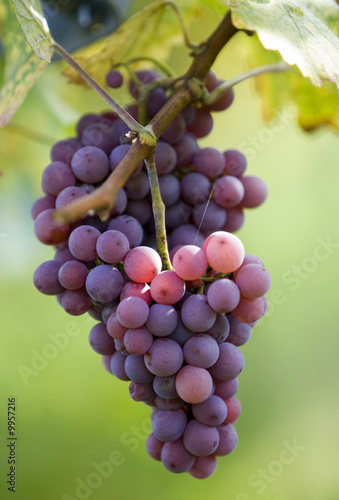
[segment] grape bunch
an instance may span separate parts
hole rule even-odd
[[[232,233],[242,226],[244,219],[244,209],[257,207],[266,199],[267,189],[262,179],[244,175],[247,159],[237,150],[228,150],[222,153],[213,148],[199,148],[197,139],[208,134],[213,124],[211,112],[226,109],[233,100],[233,92],[229,91],[213,105],[185,108],[172,122],[158,141],[155,159],[161,193],[166,209],[166,225],[172,269],[163,270],[161,259],[155,248],[155,230],[148,177],[142,162],[118,194],[113,208],[103,221],[95,211],[85,215],[76,223],[60,226],[54,220],[55,211],[92,191],[102,184],[131,148],[127,125],[113,113],[87,114],[77,123],[77,137],[59,141],[51,149],[51,162],[42,173],[42,189],[44,193],[32,206],[35,233],[39,241],[55,249],[54,259],[42,263],[33,275],[34,286],[43,294],[55,295],[62,309],[75,316],[87,313],[97,321],[89,336],[90,346],[101,356],[105,368],[118,379],[129,382],[129,392],[134,401],[147,403],[152,409],[152,433],[145,444],[148,454],[174,473],[188,472],[195,478],[208,478],[216,469],[216,457],[229,454],[237,445],[237,435],[234,425],[240,414],[240,401],[235,397],[244,360],[240,347],[248,341],[254,326],[267,310],[266,294],[272,281],[260,258],[246,253],[240,239]],[[145,102],[148,119],[153,117],[166,102],[168,95],[163,88],[153,88]],[[143,87],[160,76],[148,70],[138,72],[140,87],[131,82],[129,86],[132,97],[141,99]],[[122,84],[121,74],[114,69],[107,76],[107,84],[114,88]],[[211,71],[206,81],[206,87],[210,92],[221,83]],[[134,105],[127,109],[138,120],[138,107]]]

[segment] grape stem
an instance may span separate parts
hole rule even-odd
[[[206,93],[206,97],[202,100],[206,104],[212,104],[219,100],[229,89],[238,84],[248,79],[265,73],[272,72],[279,72],[287,70],[290,67],[282,60],[279,64],[273,64],[265,65],[252,69],[222,83],[215,89],[210,93]]]
[[[61,45],[54,41],[52,45],[54,50],[72,67],[76,70],[83,79],[95,90],[120,117],[133,132],[139,132],[142,128],[142,126],[123,108],[93,79],[85,69],[81,67],[78,63]]]
[[[91,193],[76,200],[57,211],[55,215],[55,220],[61,224],[73,222],[80,219],[90,210],[109,210],[114,204],[117,194],[142,160],[149,156],[156,146],[156,141],[177,115],[190,103],[201,98],[201,89],[199,85],[189,85],[189,81],[193,79],[203,82],[209,70],[221,50],[238,30],[232,23],[230,13],[228,13],[219,24],[216,29],[204,43],[198,53],[194,55],[192,63],[187,72],[181,80],[172,96],[152,119],[149,124],[143,127],[137,122],[123,109],[119,107],[121,111],[117,111],[118,115],[130,126],[124,118],[126,114],[133,120],[131,130],[138,129],[138,137],[133,140],[131,148],[116,168],[101,186]],[[78,64],[61,46],[55,43],[55,49],[85,79],[89,78],[94,83],[96,88],[102,89]],[[114,101],[114,106],[118,106]]]
[[[161,196],[159,182],[155,162],[154,152],[145,159],[152,198],[152,206],[155,224],[156,236],[157,250],[162,260],[162,270],[173,270],[170,261],[167,242],[165,219],[165,206]]]

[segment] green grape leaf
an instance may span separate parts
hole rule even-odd
[[[339,28],[339,7],[334,0],[322,0],[322,2],[301,0],[230,0],[230,6],[232,13],[232,21],[237,28],[256,32],[263,46],[270,50],[278,50],[285,61],[290,65],[296,64],[303,75],[309,77],[314,85],[320,86],[326,81],[334,82],[339,88],[339,39],[336,35]]]
[[[221,17],[225,15],[226,14],[228,9],[227,4],[230,3],[223,0],[200,0],[201,3],[209,8],[215,12]]]
[[[7,1],[0,6],[0,33],[4,56],[3,63],[3,69],[2,86],[0,90],[0,126],[4,126],[8,123],[19,107],[47,64],[47,61],[40,59],[30,47],[15,15]]]
[[[173,46],[184,43],[178,16],[170,5],[172,1],[154,1],[148,6],[124,22],[117,31],[104,40],[95,43],[77,52],[74,56],[84,69],[94,77],[99,84],[105,85],[105,76],[114,64],[125,62],[135,57],[150,57],[161,60],[166,60]],[[181,0],[174,3],[180,8],[186,26],[201,15],[201,8],[199,2],[190,0]],[[68,77],[70,82],[86,86],[86,84],[78,74],[71,68],[67,68],[64,73]]]
[[[281,109],[288,106],[294,109],[300,126],[307,131],[311,131],[324,126],[339,130],[339,91],[333,83],[327,82],[321,87],[314,86],[308,78],[303,77],[296,67],[292,67],[287,72],[273,73],[267,73],[256,77],[255,82],[256,90],[260,97],[262,102],[262,106],[263,118],[267,121],[274,120]],[[266,51],[258,40],[253,38],[247,42],[246,49],[248,55],[248,59],[253,67],[265,64],[273,64],[281,61],[281,57],[277,51]]]
[[[52,40],[46,19],[44,17],[39,0],[11,0],[11,4],[29,44],[39,58],[50,62],[53,51],[52,48]]]

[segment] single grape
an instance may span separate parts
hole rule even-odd
[[[198,151],[199,147],[196,138],[191,133],[186,133],[180,140],[176,142],[173,146],[176,152],[177,158],[176,168],[180,168],[190,166],[192,163],[194,154]],[[194,108],[189,108],[194,110],[194,116],[195,112]]]
[[[232,311],[232,315],[239,321],[245,323],[252,323],[259,320],[264,315],[267,310],[267,302],[265,297],[261,297],[253,299],[248,299],[244,297],[241,297],[239,303],[236,308]]]
[[[109,335],[115,339],[119,340],[123,340],[124,336],[124,335],[127,330],[118,320],[116,312],[112,312],[114,313],[111,313],[107,320],[107,324],[106,324]]]
[[[257,207],[263,203],[266,199],[268,194],[268,189],[266,183],[261,179],[257,177],[253,176],[246,176],[241,179],[245,191],[244,196],[240,204],[240,207],[249,208],[253,208]]]
[[[105,323],[100,322],[93,326],[90,332],[89,337],[89,342],[93,350],[98,353],[104,355],[113,355],[116,350],[115,348],[114,341],[111,336],[108,335]]]
[[[63,308],[68,314],[76,316],[84,314],[91,308],[92,304],[88,295],[85,289],[86,288],[82,288],[78,290],[66,290],[61,294],[60,299],[60,303]]]
[[[39,214],[36,218],[34,222],[34,231],[36,236],[41,243],[48,245],[55,245],[65,240],[70,232],[70,225],[60,225],[55,222],[54,218],[55,210],[53,209],[46,209]]]
[[[238,419],[240,415],[241,411],[241,404],[239,400],[234,396],[233,396],[229,398],[225,400],[225,401],[227,408],[227,416],[224,422],[222,423],[227,424],[231,424],[235,423]]]
[[[221,229],[226,222],[227,214],[226,210],[212,200],[206,203],[196,206],[193,210],[193,219],[196,226],[201,230],[207,233],[213,232]]]
[[[163,202],[166,207],[170,207],[180,199],[180,183],[177,178],[172,175],[163,175],[159,176],[159,184],[160,192]]]
[[[144,361],[144,356],[142,355],[129,354],[126,359],[125,367],[126,373],[131,380],[137,383],[152,383],[154,376],[148,369]]]
[[[145,324],[149,315],[150,310],[146,302],[142,299],[136,296],[123,299],[119,304],[116,311],[119,322],[126,328],[139,328]]]
[[[98,238],[96,244],[96,250],[99,257],[104,261],[108,263],[117,263],[123,260],[130,248],[129,240],[122,232],[114,230],[108,230],[101,234]]]
[[[258,298],[266,294],[270,287],[271,283],[271,278],[270,274],[265,267],[259,264],[252,263],[244,266],[237,272],[236,280],[236,284],[238,287],[242,296],[251,299]]]
[[[217,314],[216,320],[215,321],[211,328],[202,333],[209,335],[219,344],[223,343],[228,337],[229,336],[230,328],[229,322],[227,317],[223,314]]]
[[[207,293],[207,300],[210,307],[215,311],[219,313],[227,313],[233,310],[238,304],[240,300],[240,293],[239,289],[235,283],[229,279],[220,279],[210,284]]]
[[[140,283],[132,282],[132,281],[125,284],[121,291],[120,297],[120,301],[128,297],[132,297],[133,296],[138,297],[144,300],[150,307],[152,302],[152,298],[149,285]]]
[[[91,270],[88,275],[86,281],[86,290],[92,299],[103,304],[108,304],[114,300],[120,295],[123,285],[123,278],[118,270],[108,265],[100,265]]]
[[[241,181],[235,177],[230,175],[225,175],[216,180],[214,184],[213,193],[213,198],[219,206],[226,208],[230,208],[235,207],[242,201],[245,192],[244,187]]]
[[[194,280],[199,278],[205,274],[207,267],[207,260],[205,254],[198,246],[192,245],[184,245],[176,252],[173,258],[173,266],[177,275],[181,278],[185,280]]]
[[[197,457],[193,465],[188,472],[192,477],[199,479],[205,479],[211,476],[215,472],[217,465],[217,461],[215,455],[211,455],[204,457]]]
[[[151,282],[156,275],[160,273],[162,266],[162,262],[158,253],[151,248],[144,246],[140,246],[135,248],[134,248],[127,253],[124,263],[124,268],[125,272],[130,279],[139,283],[146,283]]]
[[[148,351],[151,346],[153,341],[153,337],[151,333],[147,328],[143,327],[138,327],[140,328],[128,329],[125,333],[123,339],[124,345],[128,352],[132,354],[140,355],[144,355]]]
[[[152,428],[153,432],[158,439],[165,442],[170,442],[175,441],[180,438],[183,434],[187,424],[187,418],[186,413],[181,409],[176,410],[170,410],[166,411],[160,410],[152,415]]]
[[[148,318],[146,322],[146,326],[152,334],[158,337],[164,337],[170,334],[174,331],[177,326],[178,322],[178,314],[174,307],[170,305],[158,304],[153,304],[149,310],[149,314]]]
[[[216,312],[212,310],[208,304],[206,295],[201,294],[195,294],[197,295],[192,295],[186,299],[182,307],[181,312],[181,318],[185,326],[189,329],[195,332],[203,332],[209,329],[214,323],[216,319]]]
[[[213,338],[208,335],[204,334],[196,334],[187,340],[183,348],[183,352],[186,363],[203,368],[209,368],[215,364],[219,356],[219,348],[217,342]]]
[[[215,387],[214,394],[218,396],[222,399],[225,400],[230,398],[235,395],[238,390],[239,386],[239,382],[237,378],[226,381],[222,381],[216,380],[214,381]]]
[[[50,195],[46,195],[37,199],[33,204],[31,210],[31,216],[34,221],[38,215],[45,210],[50,209],[54,209],[55,207],[55,203],[56,199],[54,196]]]
[[[76,259],[83,261],[91,261],[97,258],[98,254],[96,248],[97,241],[100,235],[100,231],[93,227],[88,225],[81,225],[73,230],[71,233],[68,241],[69,249]]]
[[[216,235],[212,234],[206,248],[206,253],[207,261],[214,270],[224,273],[229,273],[234,271],[239,268],[243,261],[245,253],[243,245],[240,239],[231,233],[224,232],[221,234],[221,232]]]
[[[207,136],[211,131],[213,127],[213,119],[210,112],[208,110],[201,108],[202,109],[197,109],[195,118],[193,123],[190,124],[187,128],[188,132],[190,132],[197,138],[201,138]]]
[[[132,399],[137,402],[141,402],[139,401],[145,402],[149,401],[153,399],[154,395],[153,387],[151,383],[142,383],[144,384],[134,382],[132,380],[129,386],[129,392]]]
[[[67,187],[60,192],[57,197],[55,201],[55,209],[59,209],[67,205],[75,200],[84,196],[87,194],[85,190],[85,189],[82,188],[77,186],[69,186],[71,187]],[[83,217],[87,216],[86,215],[85,213]]]
[[[206,202],[210,195],[212,188],[210,180],[206,176],[201,173],[195,172],[190,172],[182,179],[181,184],[181,195],[184,201],[188,203],[193,206],[197,206],[202,204]]]
[[[180,398],[187,402],[196,404],[204,401],[211,395],[213,388],[213,383],[211,375],[206,369],[190,365],[184,365],[179,371],[176,376],[176,390]]]
[[[211,147],[206,147],[196,152],[193,158],[193,164],[195,171],[200,173],[211,179],[221,175],[225,167],[225,159],[222,153],[216,149]]]
[[[69,138],[56,142],[53,146],[51,150],[50,155],[52,161],[58,161],[66,163],[70,166],[72,158],[74,154],[81,146],[78,140],[73,138]]]
[[[58,279],[58,273],[63,264],[61,261],[54,260],[50,260],[40,264],[34,273],[33,278],[33,282],[36,288],[42,293],[48,295],[57,295],[63,292],[64,288]]]
[[[61,285],[65,288],[71,290],[76,290],[81,288],[85,286],[86,279],[88,274],[88,270],[86,266],[82,263],[76,260],[71,260],[64,263],[59,270],[58,274],[58,278]]]
[[[108,121],[102,121],[102,118],[101,121],[97,123],[93,123],[87,126],[83,131],[80,138],[82,146],[88,146],[95,147],[100,149],[108,155],[109,155],[114,148],[119,144],[118,139],[116,135],[115,124],[117,122],[112,123]]]
[[[144,357],[146,365],[149,371],[155,375],[162,376],[169,376],[174,374],[181,368],[183,361],[183,353],[181,347],[174,341],[167,338],[155,339],[149,350]]]
[[[239,376],[243,369],[244,365],[244,358],[242,353],[239,348],[229,343],[224,343],[219,345],[219,349],[220,353],[217,361],[209,370],[210,374],[217,380],[226,381],[233,379]]]
[[[223,424],[228,414],[228,407],[225,402],[221,398],[216,395],[212,395],[202,403],[192,405],[192,412],[195,419],[202,423],[206,425],[213,426],[217,426]]]
[[[163,447],[161,451],[161,459],[162,463],[166,469],[173,473],[181,473],[189,471],[192,467],[195,461],[195,457],[190,453],[186,449],[181,438],[173,442],[166,442]]]
[[[113,375],[120,380],[125,381],[129,381],[130,379],[126,373],[125,368],[125,364],[129,356],[127,357],[123,355],[120,351],[117,351],[112,355],[110,365],[110,369]]]
[[[214,452],[216,456],[224,456],[229,454],[236,448],[238,440],[237,432],[236,431],[232,424],[223,424],[217,427],[219,435],[219,444],[217,448]]]
[[[187,425],[185,431],[183,435],[183,442],[186,449],[192,454],[199,457],[204,457],[213,454],[217,448],[219,444],[219,433],[216,427],[212,427],[204,424],[198,421],[193,419]]]
[[[114,89],[116,89],[122,86],[123,82],[123,77],[121,73],[119,71],[115,70],[111,70],[105,75],[106,84],[110,87]]]
[[[164,175],[169,173],[173,170],[175,166],[177,161],[177,157],[175,149],[171,145],[166,142],[160,140],[157,144],[155,155],[155,161],[156,169],[159,175]]]
[[[58,161],[56,161],[49,164],[44,170],[42,174],[42,189],[46,195],[57,196],[61,191],[67,187],[75,185],[76,179],[72,172],[72,171],[68,164]]]
[[[238,207],[234,207],[232,208],[228,208],[226,211],[227,216],[226,217],[226,223],[220,228],[224,231],[230,232],[234,232],[238,230],[243,226],[245,218],[244,213],[242,209]]]
[[[225,158],[225,165],[224,174],[228,174],[233,176],[240,177],[244,174],[247,166],[247,160],[245,156],[240,151],[236,150],[226,150],[223,154]]]
[[[165,377],[155,376],[153,380],[153,387],[156,394],[160,397],[164,399],[172,399],[179,398],[175,387],[175,383],[176,375],[172,375]]]
[[[155,435],[154,433],[151,433],[148,437],[146,441],[146,450],[149,456],[155,460],[160,461],[161,461],[161,451],[164,445],[164,442],[160,441]]]

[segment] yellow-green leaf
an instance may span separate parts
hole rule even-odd
[[[333,31],[337,32],[339,25],[339,7],[334,0],[311,1],[301,0],[231,0],[230,5],[232,13],[232,20],[235,26],[241,29],[256,31],[261,42],[266,49],[273,50],[278,50],[286,62],[291,65],[296,64],[304,76],[308,76],[314,85],[321,86],[326,80],[335,83],[339,88],[339,39]]]
[[[11,0],[11,4],[29,44],[39,58],[50,62],[53,50],[52,49],[52,40],[48,26],[40,5],[40,0]]]
[[[285,106],[292,106],[296,111],[297,118],[300,126],[307,131],[311,131],[325,125],[339,131],[339,91],[333,83],[327,82],[321,87],[315,87],[308,78],[303,77],[299,71],[294,67],[285,72],[264,74],[256,77],[255,81],[256,85],[256,89],[260,96],[262,101],[263,116],[265,120],[269,121],[274,119],[278,111]],[[264,64],[270,64],[280,62],[281,58],[278,52],[265,50],[257,39],[253,37],[247,42],[248,58],[252,66],[258,66]]]
[[[75,56],[77,60],[91,76],[93,76],[99,84],[104,85],[106,73],[110,70],[113,65],[119,62],[125,62],[135,57],[144,56],[155,58],[161,60],[166,60],[172,47],[183,42],[183,38],[180,25],[176,14],[169,1],[155,1],[122,24],[117,31],[103,41],[98,42],[78,52]],[[181,0],[175,2],[182,12],[186,26],[201,14],[201,10],[199,2],[195,0]],[[65,74],[71,82],[86,85],[82,79],[72,68],[67,68]]]
[[[229,2],[225,0],[200,0],[200,2],[215,12],[220,16],[224,16],[227,12],[228,8],[227,6]]]
[[[4,55],[4,65],[2,86],[0,90],[0,126],[5,126],[10,120],[19,107],[47,64],[47,61],[40,59],[33,51],[27,42],[17,19],[8,2],[1,6],[0,27],[0,31]]]

